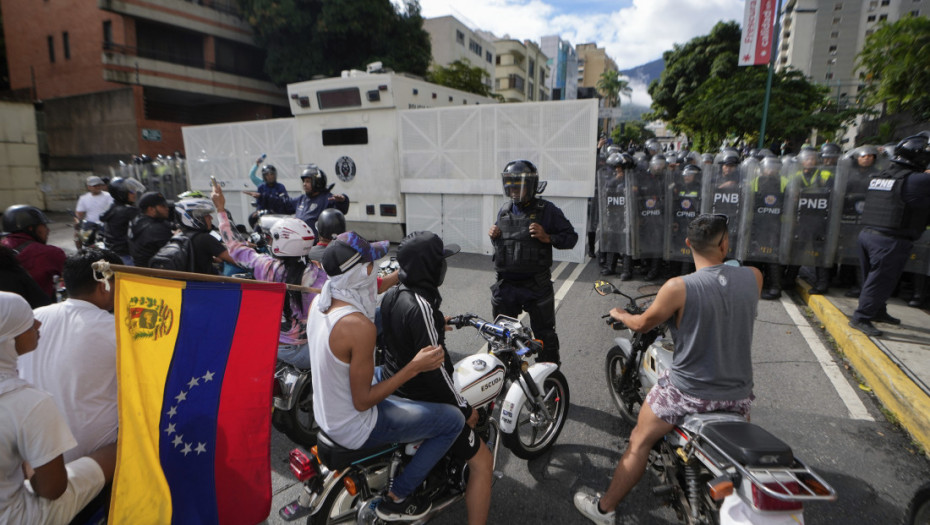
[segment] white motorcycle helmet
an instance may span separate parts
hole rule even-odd
[[[203,217],[213,213],[217,210],[211,200],[204,198],[188,197],[180,199],[175,205],[175,210],[179,221],[188,228],[196,230],[206,230],[207,227]]]
[[[313,231],[303,220],[291,217],[287,217],[279,220],[272,225],[270,229],[272,255],[280,257],[302,257],[307,255],[314,244],[315,237]]]

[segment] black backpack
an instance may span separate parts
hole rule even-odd
[[[201,232],[196,232],[189,235],[185,233],[180,233],[171,237],[165,245],[160,248],[156,254],[152,256],[149,263],[149,268],[189,272],[194,272],[194,256],[192,244],[192,240],[195,235]]]

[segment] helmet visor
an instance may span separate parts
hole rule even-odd
[[[515,203],[524,203],[528,202],[534,197],[538,180],[537,176],[530,174],[508,174],[503,177],[503,184],[504,196],[511,199]]]

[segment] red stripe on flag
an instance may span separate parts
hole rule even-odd
[[[216,497],[220,524],[256,524],[267,518],[270,512],[271,501],[270,456],[270,424],[272,401],[272,385],[285,288],[284,283],[243,284],[241,305],[223,381],[217,420],[215,471]]]

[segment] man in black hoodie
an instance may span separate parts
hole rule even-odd
[[[148,268],[150,259],[173,237],[173,225],[170,220],[171,214],[166,198],[159,192],[146,192],[137,202],[140,213],[130,222],[129,241],[129,249],[135,265]]]
[[[466,489],[466,503],[470,525],[486,523],[489,507],[492,476],[492,458],[489,450],[473,430],[478,414],[456,390],[453,381],[453,363],[444,343],[444,336],[447,320],[439,309],[442,300],[439,290],[445,276],[447,265],[445,258],[458,253],[459,247],[453,244],[445,245],[439,236],[427,231],[410,233],[400,244],[397,254],[400,284],[385,293],[381,305],[384,343],[386,347],[382,376],[386,380],[410,362],[420,349],[426,346],[441,345],[445,354],[444,365],[438,369],[421,373],[398,388],[396,395],[415,400],[449,403],[458,407],[466,418],[466,425],[448,452],[454,456],[468,462],[469,477]]]

